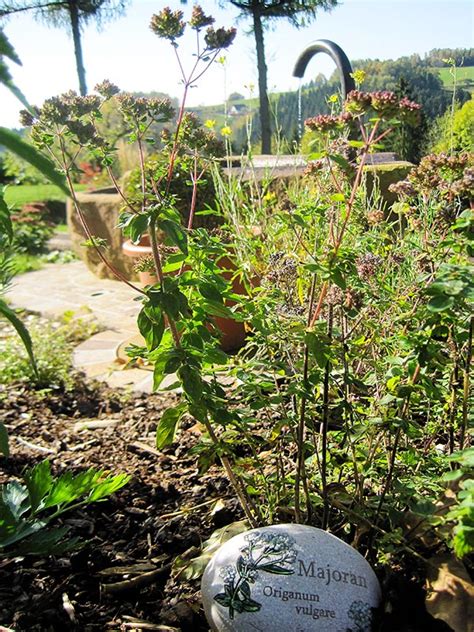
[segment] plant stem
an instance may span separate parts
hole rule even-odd
[[[245,514],[252,528],[258,527],[258,523],[251,510],[249,501],[241,483],[233,471],[230,461],[226,455],[220,455],[220,459],[228,478],[238,497]],[[219,440],[208,418],[206,417],[204,424],[211,439],[216,446],[219,445]],[[261,515],[257,517],[261,519]],[[256,510],[255,505],[253,510]]]
[[[474,317],[471,317],[470,321],[469,332],[465,364],[463,372],[463,391],[462,414],[462,422],[460,436],[460,449],[463,450],[465,446],[466,437],[468,426],[469,400],[470,398],[470,370],[472,359],[473,333],[474,323]]]
[[[321,467],[322,494],[323,502],[323,511],[322,528],[327,529],[328,525],[329,509],[327,489],[327,464],[328,442],[329,401],[329,385],[331,364],[328,359],[325,368],[324,382],[323,389],[323,415],[320,427],[320,433],[322,440]],[[332,336],[333,322],[333,308],[329,305],[328,324],[328,334],[330,340]]]
[[[134,290],[142,294],[146,294],[143,290],[133,284],[118,270],[109,262],[102,252],[98,244],[97,244],[94,236],[90,230],[81,207],[77,199],[70,174],[69,169],[64,168],[66,180],[68,185],[73,203],[81,224],[87,237],[91,243],[100,259],[117,278]],[[62,146],[63,141],[61,137],[60,141]]]
[[[374,524],[377,525],[385,498],[390,488],[394,472],[397,452],[402,430],[401,425],[397,429],[391,450],[389,468],[383,489],[379,501],[374,520]],[[400,417],[403,422],[406,418],[409,410],[410,395],[406,396],[400,416]],[[416,384],[417,381],[420,374],[420,365],[417,365],[411,380],[412,385]]]

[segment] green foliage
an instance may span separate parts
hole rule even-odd
[[[48,180],[57,186],[68,196],[69,192],[65,184],[64,177],[57,172],[51,160],[37,152],[32,146],[27,143],[17,134],[5,128],[0,128],[0,144],[8,149],[21,159],[26,161],[46,176]]]
[[[215,198],[214,180],[204,173],[209,169],[209,160],[201,156],[195,164],[195,158],[191,155],[183,153],[175,157],[173,178],[168,192],[173,199],[173,203],[181,216],[183,225],[187,225],[193,196],[193,190],[191,179],[193,173],[203,174],[198,181],[196,192],[196,208],[202,210],[208,206],[213,206]],[[170,156],[169,151],[164,150],[158,154],[152,154],[145,162],[146,184],[148,195],[151,200],[153,195],[152,182],[159,182],[166,178],[167,170],[169,166]],[[129,203],[133,205],[139,204],[142,198],[141,186],[141,168],[137,167],[127,176],[124,189]],[[198,215],[194,222],[194,227],[212,227],[219,223],[218,217],[207,215]],[[144,232],[146,226],[140,231]]]
[[[361,87],[367,91],[390,90],[415,101],[422,106],[423,118],[417,127],[410,129],[402,125],[383,141],[383,151],[396,151],[401,158],[415,162],[419,160],[426,147],[429,126],[438,117],[450,110],[452,95],[446,91],[437,69],[430,68],[418,54],[393,60],[353,60],[352,65],[355,70],[365,70],[365,78]],[[331,97],[340,93],[340,77],[335,72],[328,80],[322,75],[302,86],[301,95],[301,111],[298,102],[298,94],[294,92],[270,95],[270,103],[272,115],[275,119],[279,137],[291,147],[294,142],[300,140],[303,130],[301,121],[318,114],[330,113],[334,106]],[[247,116],[242,119],[233,119],[229,122],[233,128],[233,141],[239,150],[247,145]],[[257,114],[251,120],[251,144],[258,140],[261,130]],[[460,86],[456,93],[456,100],[461,105],[470,99],[470,94]],[[249,111],[254,113],[255,109],[251,100],[246,102],[249,106]],[[306,147],[302,153],[308,153]]]
[[[29,163],[11,152],[6,152],[3,156],[3,165],[5,178],[9,181],[12,181],[16,184],[28,184],[32,185],[45,184],[49,183],[49,179]]]
[[[136,242],[146,232],[152,245],[156,282],[143,288],[126,282],[139,293],[141,307],[137,324],[146,343],[129,351],[153,366],[154,389],[158,389],[166,376],[175,374],[184,396],[177,406],[163,413],[155,436],[159,448],[175,442],[184,413],[204,426],[200,443],[194,448],[201,472],[220,461],[250,525],[270,524],[291,515],[296,522],[313,524],[354,540],[380,559],[424,545],[405,541],[409,519],[442,541],[450,541],[435,510],[444,489],[441,477],[451,468],[445,454],[464,447],[468,436],[469,380],[467,376],[472,356],[472,285],[469,258],[472,254],[472,214],[467,210],[471,156],[429,157],[409,182],[411,199],[401,201],[389,218],[384,216],[376,188],[369,195],[364,168],[369,153],[379,148],[392,127],[419,119],[419,106],[399,93],[378,90],[374,93],[352,92],[341,114],[315,117],[307,124],[322,137],[319,156],[304,178],[273,191],[267,178],[257,185],[252,178],[245,186],[215,170],[215,204],[227,223],[217,232],[194,227],[200,155],[214,146],[214,138],[180,107],[176,131],[164,135],[167,162],[149,174],[144,161],[152,122],[174,119],[170,103],[123,94],[116,97],[122,115],[130,127],[129,139],[137,144],[141,168],[133,199],[122,191],[124,206],[119,221],[122,231]],[[106,81],[96,89],[100,95],[81,98],[71,93],[47,101],[34,117],[32,135],[37,146],[54,154],[72,184],[64,139],[88,148],[108,170],[114,162],[114,150],[96,131],[102,105],[118,90]],[[221,318],[245,322],[251,335],[241,352],[229,358],[218,347]],[[185,29],[182,12],[166,9],[152,19],[152,29],[174,45]],[[189,157],[191,206],[184,218],[171,187],[181,156]],[[194,61],[209,65],[215,58],[216,31]],[[236,610],[243,599],[235,592],[225,606]],[[190,25],[199,32],[194,22],[211,19],[195,9]],[[185,94],[196,76],[184,77]],[[433,80],[421,72],[424,87]],[[354,129],[364,141],[351,140]],[[233,31],[223,31],[226,44]]]
[[[454,115],[450,110],[435,121],[431,135],[432,141],[431,150],[435,152],[459,152],[463,151],[474,152],[474,98],[455,110]]]
[[[13,81],[12,76],[5,61],[4,57],[21,66],[21,62],[11,44],[2,29],[0,27],[0,83],[7,87],[25,107],[29,107],[26,98]]]
[[[444,480],[449,482],[458,481],[457,502],[455,506],[451,508],[446,517],[447,522],[454,522],[452,545],[457,557],[462,558],[470,554],[474,549],[474,448],[467,448],[452,455],[450,460],[458,465],[458,469],[452,471],[445,475]]]
[[[54,234],[54,226],[47,218],[43,208],[32,205],[23,207],[21,210],[12,215],[13,229],[13,233],[12,246],[16,253],[36,254],[40,254],[44,252],[48,241]]]
[[[101,470],[90,469],[75,475],[69,472],[53,478],[49,461],[44,461],[25,472],[22,483],[12,481],[2,486],[0,498],[0,549],[4,555],[11,557],[21,555],[58,555],[70,550],[78,545],[80,539],[67,536],[70,528],[66,526],[55,526],[51,525],[59,516],[67,512],[92,503],[102,501],[120,489],[130,480],[130,476],[123,474],[112,476]]]
[[[72,346],[68,339],[67,332],[67,327],[62,328],[56,328],[52,325],[43,325],[33,324],[30,328],[31,341],[35,352],[36,366],[36,374],[34,367],[29,358],[25,348],[15,336],[10,336],[0,342],[0,384],[8,385],[18,381],[29,383],[36,388],[60,388],[71,389],[74,383],[74,376],[72,372]]]

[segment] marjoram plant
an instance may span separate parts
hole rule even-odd
[[[71,196],[90,244],[108,266],[105,246],[91,233],[72,187],[71,161],[65,151],[66,140],[88,148],[108,171],[124,202],[119,222],[124,234],[136,242],[145,233],[149,234],[157,282],[143,289],[113,270],[143,301],[137,322],[147,347],[133,347],[130,355],[144,357],[154,365],[154,385],[157,389],[166,375],[175,374],[184,392],[181,403],[165,411],[157,429],[157,446],[172,444],[181,420],[187,413],[202,424],[206,432],[196,449],[202,471],[220,460],[251,527],[286,519],[322,526],[383,557],[399,550],[414,551],[411,540],[443,523],[445,506],[438,503],[444,488],[441,478],[455,464],[445,456],[468,447],[469,374],[472,348],[472,218],[461,197],[453,194],[454,210],[442,223],[430,195],[396,217],[385,214],[376,197],[367,198],[364,166],[399,121],[416,123],[419,105],[388,92],[350,92],[340,115],[318,116],[306,122],[321,137],[323,150],[313,157],[306,178],[288,189],[285,202],[266,222],[267,235],[253,238],[253,260],[238,261],[241,228],[227,221],[226,237],[194,227],[196,192],[204,176],[198,157],[215,139],[184,111],[188,91],[234,38],[234,30],[212,28],[213,19],[196,6],[188,25],[195,31],[197,48],[191,72],[186,73],[179,55],[179,40],[185,29],[182,12],[166,9],[152,18],[151,30],[170,41],[185,88],[174,131],[166,136],[167,170],[153,179],[145,168],[147,145],[155,141],[146,134],[153,121],[172,121],[175,115],[167,101],[120,94],[108,81],[97,86],[98,96],[79,97],[72,92],[49,100],[32,116],[26,113],[23,121],[32,124],[31,138],[62,170],[71,187]],[[141,194],[132,200],[122,191],[110,168],[115,150],[97,131],[102,103],[114,98],[137,146],[141,168]],[[216,315],[246,320],[252,335],[239,354],[229,359],[218,347],[219,335],[212,321]],[[170,192],[176,158],[181,153],[191,158],[191,205],[184,221]],[[235,259],[245,273],[249,296],[237,296],[217,263],[225,256]],[[217,377],[224,372],[235,380],[232,390],[224,388]],[[219,206],[225,216],[225,200]]]

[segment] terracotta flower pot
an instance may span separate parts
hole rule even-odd
[[[126,240],[122,245],[123,254],[135,261],[135,263],[143,257],[152,255],[152,250],[148,235],[143,235],[139,244],[135,244],[130,240]],[[151,285],[156,283],[156,276],[154,272],[145,271],[141,272],[138,272],[139,280],[142,285]]]
[[[220,345],[223,351],[230,351],[238,349],[244,345],[246,334],[245,326],[243,322],[239,322],[233,319],[216,316],[212,318],[217,328],[221,331]],[[122,247],[125,255],[138,261],[141,257],[153,255],[148,235],[144,235],[141,239],[139,244],[135,244],[129,240],[125,241]],[[231,280],[236,267],[233,262],[227,257],[222,257],[219,261],[219,266],[225,270],[223,277],[227,280]],[[151,285],[157,282],[156,275],[152,272],[138,272],[139,278],[141,284],[146,285]],[[244,286],[237,277],[232,280],[232,289],[233,293],[244,295],[246,292]],[[226,306],[230,307],[236,303],[233,301],[226,301]]]

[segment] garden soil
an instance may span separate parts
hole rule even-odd
[[[176,394],[130,395],[79,380],[74,390],[36,393],[22,384],[0,393],[0,420],[9,428],[11,457],[0,456],[0,484],[19,476],[24,469],[48,457],[56,474],[66,471],[77,473],[89,466],[132,475],[130,483],[108,500],[66,514],[62,522],[71,528],[71,534],[81,536],[85,544],[75,552],[59,557],[0,559],[0,630],[37,631],[111,631],[115,630],[208,631],[200,603],[199,580],[185,581],[177,576],[171,565],[176,557],[190,551],[196,556],[201,545],[216,529],[243,518],[227,482],[215,466],[203,475],[199,473],[196,456],[188,452],[199,439],[201,428],[190,419],[171,448],[158,452],[154,446],[154,434],[163,410],[176,401]],[[380,629],[389,632],[431,632],[452,630],[449,626],[433,619],[425,611],[422,584],[412,581],[420,569],[388,570],[381,579],[386,597],[386,611]]]

